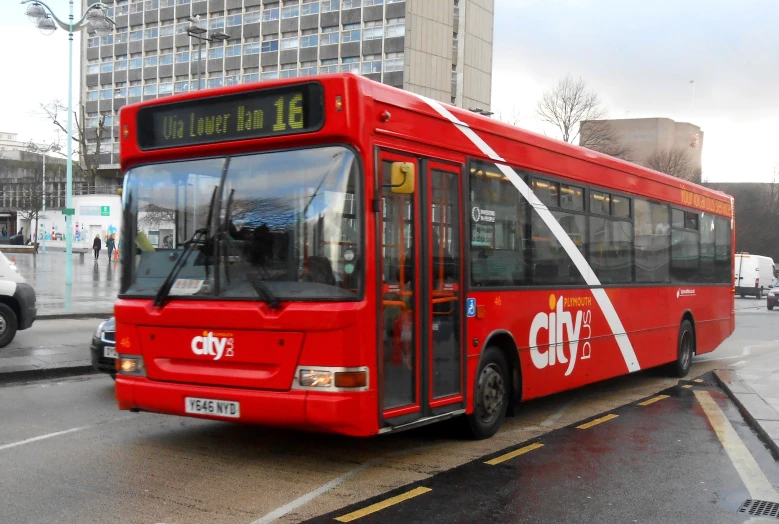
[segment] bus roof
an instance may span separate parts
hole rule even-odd
[[[214,154],[220,144],[200,145],[196,154],[191,146],[175,150],[142,151],[137,147],[135,119],[141,108],[196,100],[314,82],[324,85],[326,96],[334,96],[335,91],[344,95],[345,112],[335,112],[327,103],[324,133],[331,136],[345,136],[344,126],[363,129],[366,123],[364,109],[348,109],[353,104],[364,106],[369,98],[377,105],[392,108],[394,113],[402,116],[385,123],[379,117],[371,124],[376,131],[422,144],[434,144],[445,149],[458,151],[469,156],[485,158],[485,154],[461,133],[449,131],[448,126],[472,129],[496,151],[506,164],[566,176],[570,174],[562,167],[557,174],[549,171],[550,165],[563,166],[566,158],[574,164],[581,162],[608,169],[612,177],[618,173],[667,187],[662,193],[669,194],[668,189],[681,192],[681,196],[669,200],[678,200],[681,205],[732,217],[732,199],[729,195],[582,147],[544,136],[459,108],[428,99],[407,91],[383,84],[352,73],[339,73],[312,77],[266,81],[179,94],[129,105],[120,110],[122,148],[120,153],[123,170],[137,162],[157,161],[197,154]],[[281,137],[259,138],[273,148],[283,141],[320,141],[325,138],[316,133]],[[242,142],[224,142],[223,154],[230,154],[246,148],[256,147],[257,139]],[[532,160],[540,155],[522,155],[529,148],[554,154],[555,162],[540,161],[534,166]],[[612,188],[633,192],[636,180],[624,182],[618,177],[613,177]],[[420,127],[431,126],[435,123],[444,131],[440,135],[418,131]],[[399,121],[404,122],[402,133],[390,128]],[[590,173],[578,175],[585,182]],[[407,120],[421,117],[418,121]],[[128,123],[132,131],[127,132]]]

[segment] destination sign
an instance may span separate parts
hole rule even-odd
[[[324,122],[323,88],[318,82],[280,88],[245,92],[140,108],[137,117],[137,136],[139,147],[144,150],[195,145],[308,132],[320,129]]]

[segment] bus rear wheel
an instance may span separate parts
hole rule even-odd
[[[474,412],[467,417],[467,423],[470,434],[477,439],[485,439],[494,435],[505,420],[509,401],[510,383],[510,375],[508,366],[502,353],[496,346],[490,346],[485,350],[480,363],[474,393]]]
[[[695,352],[695,340],[694,331],[691,322],[685,319],[682,323],[680,327],[677,346],[677,360],[669,364],[667,368],[672,377],[681,378],[686,377],[691,368],[692,362],[692,358]]]

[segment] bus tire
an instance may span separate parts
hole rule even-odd
[[[498,347],[492,346],[486,348],[482,356],[478,370],[474,393],[474,412],[467,416],[467,424],[470,435],[476,439],[485,439],[495,435],[505,419],[509,402],[510,389],[510,377],[509,368],[502,353]]]
[[[677,346],[677,360],[669,364],[668,369],[670,373],[673,377],[680,378],[687,376],[691,368],[692,362],[692,358],[695,352],[695,337],[693,328],[691,322],[686,319],[681,323],[679,331]]]
[[[18,320],[16,314],[11,307],[0,302],[0,348],[5,347],[13,341],[18,328]]]

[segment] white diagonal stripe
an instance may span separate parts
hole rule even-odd
[[[539,215],[568,255],[589,286],[599,286],[602,285],[582,254],[562,227],[549,210],[534,194],[532,190],[514,170],[505,164],[497,163],[496,165],[534,209]],[[591,291],[606,319],[617,343],[629,372],[639,371],[640,367],[635,352],[618,315],[610,299],[604,289],[600,287],[594,287]],[[436,111],[449,120],[485,155],[498,162],[505,161],[465,123],[461,121],[440,103],[420,95],[416,95],[431,106]]]

